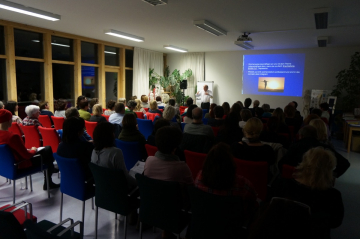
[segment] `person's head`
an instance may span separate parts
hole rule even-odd
[[[157,110],[158,108],[157,102],[155,100],[151,100],[153,101],[150,101],[150,109],[153,110]]]
[[[100,116],[103,114],[102,107],[100,104],[95,104],[92,109],[92,111],[93,115]]]
[[[4,104],[1,100],[0,103],[0,109],[4,109]]]
[[[39,103],[40,110],[49,109],[48,101],[43,101]]]
[[[305,125],[309,125],[310,121],[314,119],[320,119],[320,117],[318,115],[314,114],[310,114],[304,119],[303,124]]]
[[[4,108],[9,111],[10,111],[12,115],[15,115],[15,112],[18,111],[18,103],[14,101],[8,101]],[[1,106],[0,109],[2,109]]]
[[[79,108],[86,111],[89,107],[89,103],[86,99],[79,102]]]
[[[254,113],[256,114],[253,116],[260,118],[262,118],[262,116],[264,113],[264,111],[262,107],[256,107]]]
[[[188,99],[187,97],[186,104],[189,108],[193,103],[193,100],[190,96]]]
[[[204,91],[206,92],[208,89],[208,85],[204,85],[203,88]]]
[[[70,117],[66,119],[63,124],[63,134],[62,141],[66,143],[72,143],[78,141],[79,139],[82,135],[84,131],[85,126],[85,122],[82,118],[78,117]]]
[[[269,132],[277,132],[279,127],[279,124],[280,120],[275,116],[271,116],[273,117],[269,117],[267,123],[267,127]]]
[[[264,111],[265,112],[269,112],[270,110],[270,105],[268,104],[264,104],[263,103],[262,108]]]
[[[123,129],[136,129],[137,122],[136,118],[134,114],[125,114],[122,121]]]
[[[241,109],[245,107],[244,106],[242,102],[241,101],[237,101],[236,104],[239,104],[241,108]]]
[[[25,113],[26,113],[28,117],[33,118],[38,118],[40,114],[40,110],[39,106],[33,105],[28,105],[25,109]]]
[[[132,95],[131,100],[136,100],[137,98],[136,94],[135,96],[133,96]]]
[[[320,141],[326,141],[328,140],[328,136],[327,129],[326,125],[324,121],[320,119],[314,119],[310,121],[309,125],[314,127],[316,129],[317,133],[317,139]]]
[[[317,131],[315,127],[308,125],[307,125],[303,127],[299,130],[299,137],[300,139],[309,138],[317,138]]]
[[[240,115],[243,121],[247,122],[251,117],[252,119],[252,114],[250,110],[246,109],[242,109],[240,113]]]
[[[107,103],[107,109],[113,111],[116,103],[114,100],[109,100]]]
[[[253,108],[259,107],[260,103],[259,100],[254,100],[253,104]]]
[[[186,116],[187,117],[191,119],[193,119],[193,109],[198,108],[196,107],[198,106],[193,104],[189,106],[187,111]]]
[[[139,99],[136,99],[135,101],[137,105],[136,104],[135,111],[140,111],[141,107],[142,109],[141,102]]]
[[[160,119],[156,120],[155,125],[154,123],[153,135],[155,135],[158,129],[159,129],[166,126],[170,126],[170,121],[167,120],[162,118],[158,118]]]
[[[232,113],[237,114],[240,116],[240,113],[243,107],[239,106],[241,105],[237,103],[234,103],[231,108],[230,112],[234,112]]]
[[[122,103],[122,104],[126,105],[126,99],[124,98],[119,98],[118,103]]]
[[[320,104],[320,109],[323,111],[328,111],[329,109],[329,104],[325,102]]]
[[[218,104],[212,103],[210,104],[209,115],[210,118],[215,118],[214,109],[217,105]]]
[[[167,154],[171,154],[175,152],[176,148],[180,145],[183,136],[181,131],[178,128],[170,126],[166,126],[157,130],[155,137],[156,145],[158,149],[161,153]]]
[[[203,112],[201,108],[199,107],[197,107],[193,109],[192,112],[193,121],[198,122],[200,122],[202,119],[202,114]]]
[[[12,123],[12,116],[11,112],[5,109],[0,109],[0,128],[1,130],[5,130],[5,131],[9,129],[11,127]]]
[[[230,113],[230,106],[228,102],[224,102],[222,105],[222,106],[224,110],[224,114],[227,115]]]
[[[115,106],[115,112],[120,114],[124,114],[125,112],[125,105],[122,103],[116,103]]]
[[[130,100],[130,102],[129,100],[127,105],[130,111],[136,110],[135,109],[137,105],[137,104],[134,100]]]
[[[285,122],[285,115],[282,109],[278,107],[279,108],[277,108],[273,111],[272,116],[274,116],[278,118],[280,122],[286,123]]]
[[[81,101],[86,100],[86,97],[82,95],[80,95],[77,99],[76,105],[78,105],[76,106],[80,108],[80,106],[79,106]]]
[[[176,111],[174,107],[170,105],[169,105],[165,107],[163,114],[163,118],[170,121],[171,120],[173,119],[176,113]]]
[[[66,101],[61,99],[57,100],[56,99],[54,106],[55,111],[62,111],[66,109]]]
[[[169,99],[169,105],[174,106],[175,106],[176,102],[175,103],[175,99]]]
[[[297,180],[313,189],[324,190],[332,187],[333,179],[333,171],[336,166],[336,159],[333,153],[329,150],[327,150],[322,147],[317,147],[309,150],[303,155],[303,159],[299,166],[297,166],[295,171],[294,176]]]
[[[29,100],[32,101],[38,100],[37,99],[37,94],[35,93],[31,93],[29,96]]]
[[[215,118],[220,119],[222,119],[225,113],[224,110],[225,109],[221,106],[217,106],[213,109]]]
[[[292,103],[292,104],[295,108],[296,109],[297,109],[298,103],[295,101],[290,102]]]
[[[67,119],[71,118],[72,117],[80,117],[80,115],[76,107],[72,107],[68,108],[65,112],[65,115]]]
[[[91,108],[91,110],[94,105],[99,103],[99,102],[98,98],[92,98],[89,103],[89,108]]]
[[[157,96],[156,99],[157,102],[161,102],[162,100],[160,96]]]
[[[286,118],[294,118],[296,110],[296,108],[295,107],[291,105],[287,105],[284,109],[284,113]]]
[[[259,141],[259,138],[263,128],[263,124],[261,120],[257,118],[253,117],[249,119],[246,124],[243,128],[243,131],[245,136],[249,141],[250,143]]]
[[[141,98],[141,102],[146,103],[148,103],[148,96],[144,95],[142,95]]]
[[[317,108],[315,108],[311,110],[311,114],[314,114],[320,117],[321,117],[322,114],[322,110]]]
[[[102,123],[98,123],[94,130],[93,135],[94,150],[101,150],[104,148],[106,148],[113,147],[115,138],[114,131],[114,125],[108,122],[100,122]]]
[[[245,108],[249,108],[250,107],[252,102],[251,98],[246,98],[244,102]]]
[[[202,181],[204,185],[208,187],[213,189],[224,190],[230,189],[234,184],[236,176],[236,169],[233,157],[230,151],[230,147],[224,143],[219,143],[212,147],[212,148],[207,155],[203,166],[202,173]]]

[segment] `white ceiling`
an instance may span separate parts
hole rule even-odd
[[[0,19],[12,21],[25,24],[74,34],[116,43],[144,48],[167,53],[174,52],[163,48],[163,45],[171,44],[187,49],[191,52],[230,51],[244,50],[233,43],[243,31],[250,32],[256,50],[273,49],[306,48],[317,47],[316,36],[330,36],[330,42],[328,47],[341,46],[360,45],[360,0],[272,0],[170,0],[167,5],[154,7],[140,0],[10,0],[13,2],[61,15],[61,21],[52,22],[0,9]],[[229,32],[226,36],[217,37],[195,27],[192,21],[205,19]],[[329,17],[329,29],[316,30],[313,9],[327,7],[331,9]],[[104,29],[113,29],[146,38],[144,43],[139,43],[110,36],[104,34]]]

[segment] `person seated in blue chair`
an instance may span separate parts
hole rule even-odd
[[[161,117],[163,112],[158,109],[158,105],[156,101],[154,100],[153,99],[150,103],[150,106],[149,113],[156,113],[160,114]]]
[[[13,133],[8,131],[12,124],[12,115],[10,111],[4,109],[0,109],[0,145],[5,144],[9,146],[14,155],[15,161],[18,162],[22,160],[26,160],[17,166],[19,170],[29,168],[33,166],[35,167],[40,166],[42,158],[44,164],[48,166],[49,185],[50,189],[57,188],[61,185],[53,183],[51,176],[53,172],[57,172],[56,171],[53,164],[54,160],[52,150],[50,146],[46,146],[42,150],[38,150],[35,146],[30,149],[26,149],[24,142],[19,135]],[[46,177],[46,173],[44,170],[44,181],[43,190],[47,190]],[[39,154],[41,157],[34,157]]]
[[[68,119],[74,117],[80,117],[79,111],[75,107],[72,107],[68,108],[65,112],[66,118]],[[82,136],[83,137],[80,137],[82,141],[92,142],[93,140],[89,134],[87,132],[85,128]]]

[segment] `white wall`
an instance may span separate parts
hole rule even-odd
[[[331,90],[336,83],[336,75],[341,70],[349,67],[351,55],[360,50],[359,46],[354,47],[334,47],[303,49],[271,50],[254,51],[210,52],[205,52],[205,81],[214,81],[214,103],[222,103],[226,101],[230,103],[230,105],[239,100],[243,102],[245,98],[249,97],[253,100],[258,99],[261,104],[266,103],[270,104],[271,108],[283,107],[293,100],[297,101],[299,105],[298,110],[302,113],[303,105],[303,101],[302,97],[275,96],[251,95],[241,94],[242,84],[242,74],[243,54],[272,54],[305,53],[305,63],[304,76],[303,91],[312,89]],[[180,63],[180,54],[168,54],[167,62],[170,67],[170,71],[174,70]]]

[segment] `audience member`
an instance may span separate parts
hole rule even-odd
[[[262,120],[262,116],[264,113],[264,111],[262,107],[258,107],[254,109],[253,108],[254,116],[255,117],[256,117],[260,119],[261,120]]]
[[[253,109],[255,109],[259,107],[260,103],[260,101],[258,100],[254,100],[253,105]]]
[[[297,119],[301,119],[302,121],[302,118],[300,112],[297,110],[298,104],[296,101],[293,101],[288,104],[292,106],[296,109],[295,110],[294,117]],[[285,109],[284,110],[285,112]]]
[[[186,101],[186,105],[188,108],[185,108],[184,113],[183,112],[182,116],[186,115],[186,114],[190,106],[193,105],[193,99],[190,97],[188,97]]]
[[[89,121],[89,120],[91,116],[92,115],[88,112],[89,108],[89,104],[87,100],[85,99],[86,100],[81,100],[78,105],[80,109],[79,110],[80,117],[87,121]]]
[[[48,101],[42,101],[42,103],[41,101],[39,105],[40,107],[40,115],[47,115],[49,118],[52,123],[52,121],[51,116],[55,116],[54,115],[49,109],[49,106]],[[53,123],[52,124],[53,126]]]
[[[90,118],[89,121],[92,122],[99,122],[97,123],[103,122],[107,122],[106,118],[103,116],[102,115],[103,111],[102,110],[102,106],[100,104],[96,104],[94,105],[92,110],[93,114]]]
[[[176,111],[174,107],[170,105],[166,106],[163,113],[163,117],[164,119],[169,121],[171,126],[176,127],[181,130],[181,128],[178,122],[177,121],[173,121],[174,118],[176,114]]]
[[[304,120],[302,126],[304,126],[309,125],[310,121],[316,119],[320,119],[320,117],[318,115],[314,114],[309,114]]]
[[[5,106],[3,102],[1,100],[0,102],[0,109],[5,109]]]
[[[272,117],[276,117],[278,119],[276,127],[276,132],[279,133],[288,133],[290,134],[289,128],[285,122],[285,115],[282,109],[280,108],[276,108],[273,113],[272,116]],[[275,121],[272,122],[275,123]],[[274,126],[276,125],[271,125]]]
[[[92,109],[93,111],[93,107],[95,104],[99,104],[99,99],[97,98],[92,98],[89,103],[89,106],[88,110],[91,115],[93,113]]]
[[[128,100],[128,111],[125,111],[125,114],[132,114],[136,117],[134,118],[137,118],[137,115],[134,110],[135,110],[135,109],[137,105],[137,104],[134,100],[130,100],[129,102]]]
[[[141,98],[141,107],[144,108],[149,108],[148,100],[148,96],[144,95],[142,95]]]
[[[309,125],[314,127],[316,129],[317,133],[317,140],[321,143],[328,145],[333,149],[335,149],[334,148],[329,139],[328,129],[327,126],[323,120],[319,119],[314,119],[310,121]]]
[[[321,112],[322,110],[321,118],[326,118],[329,123],[330,117],[330,115],[328,111],[329,111],[329,104],[325,102],[323,103],[321,103],[320,106]]]
[[[244,125],[245,127],[247,121],[251,118],[252,118],[252,114],[250,110],[248,109],[242,109],[240,113],[240,114],[242,121],[239,122],[239,126],[240,128],[244,128]]]
[[[132,95],[131,100],[136,100],[137,98],[136,94],[135,96],[133,96]]]
[[[77,98],[76,107],[79,111],[80,109],[80,102],[83,101],[87,101],[86,97],[82,95]]]
[[[209,118],[207,119],[212,118],[214,119],[215,118],[214,111],[213,112],[214,108],[218,105],[214,103],[211,103],[210,106],[209,112],[205,114],[204,118]]]
[[[272,114],[270,112],[270,105],[268,104],[264,104],[263,103],[262,108],[264,112],[261,117],[262,118],[268,118],[272,116]]]
[[[311,111],[311,114],[314,114],[317,115],[320,119],[322,115],[322,110],[317,108],[313,108]]]
[[[198,107],[197,107],[192,110],[192,119],[193,117],[192,123],[187,124],[184,129],[184,133],[190,134],[193,135],[204,135],[210,138],[210,139],[214,139],[214,135],[213,131],[210,126],[202,124],[202,109]]]
[[[295,118],[296,107],[295,109],[295,107],[291,105],[288,105],[284,108],[285,120],[286,125],[295,127],[294,128],[294,132],[297,133],[300,128],[302,123],[300,118]]]
[[[115,113],[115,106],[116,102],[113,100],[109,100],[107,103],[107,110],[104,111],[104,115],[109,115],[109,116],[114,113]]]
[[[287,125],[285,123],[281,122],[280,122],[278,118],[274,116],[273,116],[269,118],[266,124],[267,128],[261,132],[260,139],[263,142],[278,143],[284,146],[283,147],[287,149],[290,145],[291,141],[291,135]],[[287,134],[287,136],[281,135],[283,134]]]
[[[122,126],[122,121],[125,114],[125,107],[123,103],[116,103],[115,106],[115,113],[111,115],[110,114],[109,121],[110,123],[115,124]]]
[[[241,101],[237,101],[236,104],[239,104],[242,110],[244,107],[244,106],[242,102]]]
[[[227,115],[225,116],[229,115],[230,111],[230,106],[228,102],[224,102],[222,105],[222,106],[224,110],[224,115]]]
[[[193,105],[195,104],[191,105],[187,108],[188,110],[187,109],[186,115],[183,120],[183,122],[188,123],[186,124],[191,124],[193,121],[193,109],[197,108],[197,105]]]
[[[169,105],[173,106],[175,109],[177,117],[179,114],[180,116],[180,112],[179,107],[176,106],[176,104],[175,99],[169,99]]]
[[[208,125],[212,127],[220,127],[224,122],[223,116],[225,115],[224,112],[224,108],[221,106],[217,106],[213,109],[215,118],[209,118],[208,121]]]
[[[225,119],[223,124],[220,128],[216,137],[216,142],[222,142],[231,145],[232,143],[241,141],[243,137],[243,132],[241,128],[239,127],[239,123],[240,113],[239,115],[235,112],[231,112],[227,118]]]
[[[247,109],[251,109],[248,107],[250,107],[252,103],[252,99],[250,98],[246,98],[244,102],[244,108]]]
[[[161,117],[162,115],[162,110],[161,112],[158,108],[157,102],[155,100],[151,100],[153,101],[150,101],[150,108],[148,112],[151,113],[156,113],[160,115]]]
[[[156,102],[158,106],[164,106],[165,108],[165,105],[162,101],[161,97],[159,96],[156,97]]]
[[[240,113],[243,108],[244,107],[241,107],[238,103],[234,103],[231,108],[230,112],[233,113],[233,118],[235,115],[238,119],[239,122],[241,119]]]
[[[8,101],[4,108],[9,111],[12,115],[12,122],[16,122],[19,126],[22,122],[22,119],[14,113],[18,111],[18,103],[14,101]],[[1,106],[0,104],[0,108],[1,110]]]
[[[65,115],[67,119],[74,117],[79,117],[80,119],[80,115],[78,109],[74,107],[71,107],[69,108],[65,111]],[[93,141],[92,137],[88,134],[86,130],[85,129],[83,134],[82,137],[79,138],[83,141],[91,142]]]
[[[141,101],[138,99],[135,100],[135,101],[137,104],[134,110],[134,112],[142,112],[145,116],[146,112],[144,108],[142,108]]]
[[[163,118],[159,119],[154,123],[154,128],[152,134],[148,136],[147,143],[148,144],[153,145],[151,146],[156,146],[155,136],[158,129],[159,129],[166,126],[170,126],[170,121],[167,120]]]
[[[66,102],[65,100],[59,99],[60,100],[56,100],[54,106],[55,110],[54,115],[56,117],[61,117],[66,118],[65,114],[66,106]]]
[[[128,110],[129,112],[129,110],[127,106],[126,98],[119,98],[118,103],[120,103],[124,104],[125,110],[125,114]]]
[[[38,126],[42,126],[38,119],[40,114],[39,106],[33,105],[29,105],[25,108],[25,112],[27,115],[28,116],[24,118],[22,122],[22,125],[27,126],[35,125],[37,129]]]

